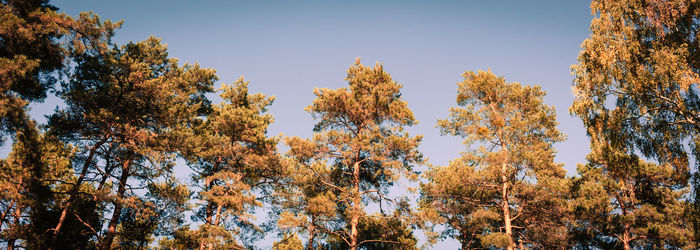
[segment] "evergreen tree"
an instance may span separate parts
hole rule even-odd
[[[273,117],[265,112],[272,103],[275,97],[268,97],[262,94],[248,94],[248,82],[240,78],[231,85],[224,84],[221,89],[221,98],[225,101],[212,107],[212,111],[200,125],[193,127],[193,135],[187,139],[184,155],[190,166],[195,172],[194,179],[200,189],[197,198],[204,203],[197,212],[195,219],[203,222],[199,229],[200,239],[200,249],[206,247],[210,249],[235,246],[240,247],[247,242],[237,241],[244,238],[244,233],[251,232],[255,235],[263,232],[254,223],[253,210],[262,206],[262,199],[256,194],[264,193],[279,176],[280,171],[276,149],[278,138],[268,138],[266,134],[268,126],[273,122]]]
[[[54,80],[50,75],[63,67],[64,49],[59,43],[59,39],[66,33],[59,24],[67,21],[68,17],[55,13],[56,8],[41,0],[13,1],[2,0],[0,4],[0,43],[0,142],[2,142],[2,137],[8,134],[13,135],[13,131],[29,127],[29,119],[25,113],[25,108],[29,102],[42,100],[46,97],[47,91],[52,85]]]
[[[692,241],[693,231],[682,219],[688,203],[682,199],[687,192],[687,179],[674,173],[673,167],[669,164],[659,165],[651,163],[646,163],[637,157],[618,151],[606,146],[596,146],[589,156],[589,164],[577,166],[580,176],[573,179],[571,207],[575,220],[573,226],[573,245],[584,248],[600,248],[604,249],[617,248],[630,249],[634,248],[655,249],[675,248],[690,249],[696,248]]]
[[[358,58],[355,63],[347,72],[348,88],[333,89],[315,89],[316,100],[306,109],[319,121],[314,128],[315,134],[312,140],[308,140],[295,137],[287,138],[286,142],[290,149],[288,154],[292,170],[296,169],[297,173],[291,175],[290,188],[297,188],[301,192],[306,192],[303,211],[287,211],[278,222],[283,228],[303,228],[313,236],[315,232],[340,239],[351,249],[358,249],[362,245],[383,240],[375,238],[364,238],[360,233],[360,222],[371,217],[388,217],[384,209],[386,203],[393,204],[395,209],[407,210],[407,201],[388,197],[388,188],[402,177],[414,178],[413,165],[422,163],[422,156],[417,150],[422,136],[411,136],[403,129],[416,123],[412,112],[401,98],[400,91],[402,86],[391,79],[389,75],[379,63],[373,67],[362,66]],[[370,202],[377,204],[382,208],[380,215],[367,215],[364,208]],[[305,187],[312,183],[317,183],[324,188],[310,190]]]
[[[48,228],[50,223],[46,219],[53,215],[50,204],[35,204],[44,201],[37,198],[32,189],[32,181],[38,182],[49,191],[58,189],[61,180],[71,179],[73,175],[71,167],[72,148],[62,143],[55,138],[44,134],[40,134],[34,129],[33,133],[37,140],[23,140],[24,135],[20,132],[17,133],[17,138],[7,159],[0,160],[0,237],[6,241],[8,249],[13,249],[18,242],[23,248],[35,248],[40,245],[34,239],[38,239],[44,232],[37,229]],[[37,159],[32,164],[40,167],[39,171],[43,174],[39,177],[35,175],[36,169],[26,167],[27,159]],[[38,206],[46,206],[45,210],[34,210]],[[76,234],[72,238],[81,238],[83,234]],[[55,196],[47,196],[48,200],[52,200]]]
[[[591,11],[594,17],[591,23],[591,36],[582,43],[577,65],[572,68],[575,77],[573,90],[576,98],[570,110],[582,119],[593,144],[592,148],[609,147],[613,151],[634,156],[639,155],[664,165],[671,164],[677,176],[690,176],[693,168],[692,158],[695,162],[694,197],[700,195],[700,174],[698,170],[700,153],[700,99],[697,94],[700,70],[700,36],[698,32],[700,8],[700,1],[672,0],[668,1],[654,0],[596,0],[591,3]],[[700,199],[694,199],[695,207],[688,210],[684,220],[695,224],[696,245],[700,240],[700,215]],[[603,169],[603,173],[614,172],[610,169]]]
[[[59,110],[50,117],[49,124],[51,131],[77,147],[79,152],[74,165],[77,173],[77,180],[64,183],[71,187],[67,197],[60,201],[62,209],[59,219],[53,230],[52,245],[60,238],[61,230],[72,209],[73,201],[86,194],[95,201],[113,209],[103,237],[99,237],[101,249],[111,248],[124,207],[137,209],[138,203],[136,190],[146,187],[137,183],[148,183],[169,178],[174,164],[174,154],[177,150],[179,129],[196,118],[202,109],[206,109],[208,102],[204,94],[210,91],[216,77],[213,70],[201,68],[197,65],[179,66],[176,59],[169,58],[165,46],[157,39],[152,37],[144,41],[93,53],[77,53],[73,56],[77,66],[69,81],[64,84],[59,94],[67,104],[67,108]],[[102,224],[94,224],[93,228],[102,229]],[[89,188],[92,192],[81,192]]]
[[[36,122],[29,117],[26,108],[30,101],[42,101],[46,96],[48,90],[53,88],[60,70],[67,69],[66,56],[73,49],[85,50],[97,41],[108,40],[120,23],[102,22],[95,16],[83,13],[77,21],[66,15],[56,13],[56,8],[41,0],[17,1],[0,1],[0,67],[0,145],[3,140],[3,136],[8,134],[14,138],[16,147],[22,148],[22,152],[16,152],[11,164],[21,166],[22,170],[16,174],[23,176],[20,186],[24,186],[19,194],[26,201],[32,200],[24,212],[20,209],[21,200],[10,200],[7,209],[14,209],[15,214],[28,219],[24,220],[24,232],[9,240],[24,239],[24,247],[35,248],[45,247],[44,235],[50,232],[54,193],[60,193],[60,184],[67,178],[52,178],[54,173],[63,171],[64,165],[50,165],[44,159],[52,154],[47,148],[55,148],[55,139],[45,140],[54,137],[42,135],[36,127]],[[13,185],[18,184],[14,179],[7,179],[2,185]],[[11,249],[14,244],[7,244]]]
[[[556,128],[557,123],[554,108],[544,104],[542,98],[545,93],[538,87],[523,86],[518,83],[507,83],[504,78],[495,76],[491,71],[474,73],[470,71],[463,74],[465,80],[458,84],[457,102],[460,107],[451,109],[450,119],[437,122],[443,133],[461,136],[468,150],[446,167],[435,167],[425,174],[429,182],[422,185],[421,209],[426,218],[449,228],[443,236],[456,236],[465,248],[495,247],[513,249],[518,244],[520,248],[527,247],[550,248],[563,246],[565,242],[565,231],[563,217],[565,213],[565,196],[568,187],[562,165],[553,163],[554,154],[553,143],[563,140],[563,136]]]

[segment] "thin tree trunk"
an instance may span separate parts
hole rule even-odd
[[[512,250],[515,245],[513,238],[510,210],[509,207],[508,189],[507,166],[507,162],[508,160],[506,156],[501,170],[502,172],[501,178],[502,182],[502,191],[501,195],[502,201],[502,206],[505,228],[506,234],[508,238],[509,242],[508,250]]]
[[[54,249],[57,243],[58,237],[66,219],[69,212],[72,204],[83,182],[86,175],[87,171],[98,148],[108,140],[110,136],[105,136],[103,139],[91,147],[89,151],[88,156],[84,163],[79,177],[71,190],[69,199],[64,206],[62,210],[60,215],[59,220],[56,226],[53,230],[52,238],[50,243],[49,250]]]
[[[208,202],[205,212],[205,216],[206,216],[205,220],[205,224],[211,225],[212,223],[213,208],[213,204],[209,203]],[[205,249],[205,244],[206,246],[205,240],[206,242],[206,237],[203,237],[200,241],[200,243],[199,250],[201,250]]]
[[[629,225],[626,223],[624,227],[623,240],[622,239],[624,250],[630,250],[630,243],[629,245],[630,240],[629,229]]]
[[[220,224],[221,214],[222,206],[220,203],[217,207],[216,214],[214,217],[215,218],[213,224],[211,225],[215,226],[218,226],[219,222]],[[209,244],[208,247],[209,250],[213,250],[213,244]]]
[[[307,249],[310,250],[314,249],[313,246],[313,244],[315,236],[315,216],[312,215],[311,223],[309,229],[309,237],[307,245]]]
[[[353,186],[354,190],[353,195],[353,210],[351,219],[350,250],[356,250],[358,247],[358,241],[357,237],[358,233],[357,228],[359,221],[361,206],[360,207],[361,199],[359,189],[359,162],[355,162],[353,166]]]
[[[199,250],[204,250],[205,246],[205,240],[204,238],[200,240],[200,243]]]
[[[122,171],[119,183],[117,195],[118,195],[118,199],[115,203],[115,207],[112,216],[108,225],[108,229],[106,234],[105,239],[101,247],[102,250],[106,250],[110,249],[116,232],[116,230],[123,205],[121,199],[123,200],[126,189],[126,183],[130,174],[131,159],[130,159],[123,162],[122,167]]]
[[[623,197],[627,201],[620,201],[618,197],[618,204],[620,205],[623,215],[626,216],[633,212],[629,210],[634,208],[635,198],[634,191],[629,189],[627,184],[626,179],[621,180],[623,193]],[[630,227],[631,227],[629,222],[625,222],[624,226],[624,230],[622,238],[623,246],[624,250],[631,250],[630,244],[631,240],[630,231]],[[630,207],[627,206],[629,202]]]

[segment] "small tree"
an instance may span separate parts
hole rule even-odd
[[[429,182],[422,185],[421,209],[426,217],[449,228],[446,234],[457,236],[464,248],[483,247],[498,247],[512,249],[515,245],[546,248],[563,245],[565,238],[562,220],[565,210],[565,195],[567,183],[562,165],[553,163],[554,154],[553,143],[563,140],[563,136],[556,128],[557,123],[554,108],[544,104],[542,98],[545,93],[538,87],[523,86],[518,83],[506,83],[505,79],[490,72],[470,72],[464,73],[464,82],[458,83],[457,103],[462,107],[451,109],[450,119],[437,121],[443,133],[462,136],[468,149],[459,159],[452,161],[448,167],[432,168],[426,175]]]

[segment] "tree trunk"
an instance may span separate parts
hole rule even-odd
[[[213,204],[209,203],[208,203],[205,209],[205,224],[211,225],[212,223],[213,208]],[[203,237],[200,241],[200,243],[199,250],[204,250],[206,245],[206,237]]]
[[[622,243],[623,241],[624,250],[630,250],[630,243],[629,245],[630,240],[629,229],[629,225],[627,224],[626,223],[622,239],[623,237]]]
[[[311,224],[309,227],[309,237],[307,245],[307,249],[309,250],[313,250],[313,244],[315,236],[315,216],[312,215]]]
[[[220,224],[221,214],[222,206],[220,203],[217,207],[216,214],[214,217],[214,221],[212,225],[214,226],[218,226],[219,222]],[[213,244],[209,244],[208,247],[209,250],[213,250]]]
[[[126,183],[130,174],[131,160],[126,160],[122,165],[122,171],[121,176],[119,182],[118,193],[117,191],[118,199],[115,203],[115,207],[112,216],[108,225],[108,229],[106,234],[105,239],[101,247],[102,250],[106,250],[110,249],[116,232],[116,226],[118,225],[119,219],[123,205],[121,199],[123,200],[126,189]]]
[[[627,182],[626,178],[620,181],[622,185],[623,195],[622,197],[627,200],[621,201],[618,197],[618,203],[620,206],[623,215],[626,216],[630,214],[630,213],[634,213],[634,204],[636,203],[634,190],[628,188]],[[630,244],[632,240],[630,234],[630,228],[631,226],[629,221],[626,221],[623,227],[624,229],[622,237],[622,241],[624,250],[628,250],[631,249]]]
[[[79,177],[71,190],[69,199],[64,206],[62,210],[60,215],[59,220],[56,226],[53,230],[51,241],[48,250],[55,249],[59,235],[68,213],[75,198],[83,182],[88,169],[91,163],[95,153],[100,146],[106,142],[110,137],[106,136],[89,150],[88,156],[84,163]]]
[[[358,247],[358,241],[357,237],[358,233],[357,228],[359,221],[361,206],[361,199],[359,189],[359,162],[355,162],[353,166],[353,185],[354,191],[352,195],[353,197],[353,206],[351,219],[350,250],[356,250]]]
[[[501,195],[502,199],[502,206],[505,228],[506,234],[508,238],[509,242],[508,250],[512,250],[515,245],[513,237],[510,212],[509,207],[508,189],[507,166],[507,158],[502,165],[502,173],[501,177],[502,181],[502,191]]]

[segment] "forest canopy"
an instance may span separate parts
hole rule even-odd
[[[220,72],[194,63],[183,63],[171,55],[163,39],[155,37],[119,44],[113,39],[124,22],[107,21],[91,11],[70,17],[46,0],[0,0],[0,145],[11,150],[0,162],[0,247],[30,249],[256,249],[269,237],[274,238],[273,249],[406,249],[429,248],[441,240],[455,239],[462,249],[698,249],[700,245],[700,49],[700,0],[593,0],[591,6],[590,36],[582,42],[570,83],[572,100],[568,111],[582,123],[588,137],[586,161],[567,175],[564,164],[556,162],[555,144],[564,141],[555,107],[545,103],[546,92],[538,85],[507,80],[500,72],[466,69],[456,86],[448,116],[435,121],[435,131],[418,131],[463,139],[462,151],[446,165],[433,164],[421,148],[424,137],[413,129],[418,122],[410,102],[402,94],[407,87],[390,74],[391,65],[366,65],[349,57],[342,87],[308,89],[313,95],[304,109],[315,122],[310,138],[292,135],[270,135],[276,96],[252,91],[256,83],[242,77],[230,83],[220,83]],[[30,105],[46,100],[50,95],[63,102],[40,123],[30,113]],[[188,172],[188,181],[176,176],[183,169]]]

